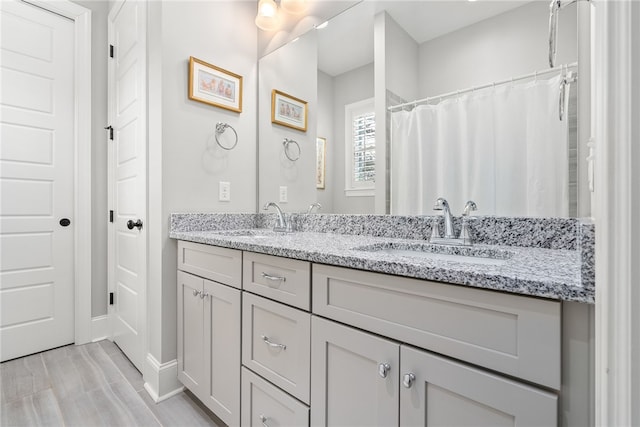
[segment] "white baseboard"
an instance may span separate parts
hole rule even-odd
[[[92,342],[99,341],[105,339],[109,339],[111,335],[109,329],[109,323],[107,314],[102,316],[98,316],[91,319],[91,338]]]
[[[145,382],[144,387],[153,400],[158,403],[184,391],[184,386],[177,380],[177,360],[173,360],[165,363],[159,363],[151,354],[147,354],[145,367],[144,378]]]

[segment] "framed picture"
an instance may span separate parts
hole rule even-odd
[[[317,156],[316,165],[316,189],[325,189],[325,179],[326,163],[325,165],[326,157],[326,138],[317,137],[316,142],[316,158]]]
[[[237,112],[242,112],[242,84],[243,80],[242,76],[236,74],[193,57],[189,58],[189,78],[188,95],[189,99]]]
[[[271,119],[272,123],[281,125],[306,132],[307,128],[307,102],[294,97],[274,89],[272,92],[272,104]]]

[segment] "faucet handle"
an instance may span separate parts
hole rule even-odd
[[[434,216],[432,221],[430,242],[431,241],[435,241],[433,240],[436,239],[440,238],[439,229],[438,231],[439,223],[439,217],[435,216]]]

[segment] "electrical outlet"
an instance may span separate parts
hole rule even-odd
[[[223,181],[219,182],[219,201],[229,201],[231,200],[230,193],[230,183],[228,182],[221,182]]]
[[[282,203],[287,203],[288,201],[288,191],[287,186],[280,186],[279,189],[279,202]]]

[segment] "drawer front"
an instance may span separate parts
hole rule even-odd
[[[323,265],[313,265],[313,313],[377,333],[407,343],[559,390],[560,376],[561,304],[557,302],[490,291]]]
[[[243,289],[298,308],[310,311],[310,263],[308,262],[249,252],[244,252],[243,257]]]
[[[308,404],[310,391],[310,314],[245,292],[243,296],[242,327],[242,363],[252,370],[299,399]]]
[[[241,426],[251,427],[264,425],[269,426],[289,426],[304,427],[309,425],[309,407],[303,404],[289,395],[266,381],[246,368],[242,367],[242,407]]]
[[[178,269],[221,283],[241,289],[242,257],[242,252],[237,250],[184,241],[178,241]]]

